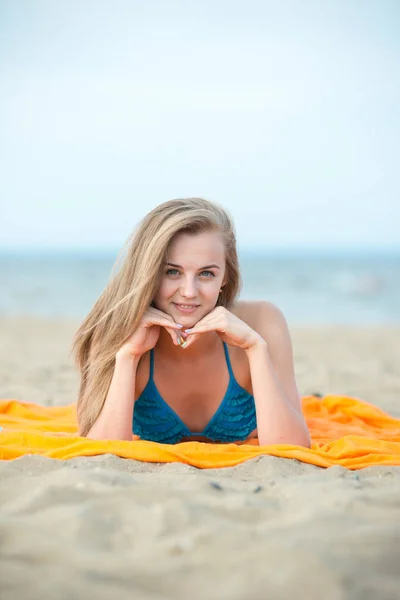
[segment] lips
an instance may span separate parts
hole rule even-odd
[[[180,312],[189,314],[195,311],[195,310],[200,306],[195,304],[181,303],[173,303],[174,305]]]
[[[198,305],[192,304],[190,304],[174,303],[181,308],[196,308],[197,306]]]

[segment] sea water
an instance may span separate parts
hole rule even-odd
[[[261,299],[273,302],[283,311],[290,325],[325,325],[340,324],[373,325],[400,323],[400,253],[308,252],[260,252],[242,250],[240,256],[243,284],[240,298],[250,300]],[[26,252],[0,254],[0,315],[20,315],[55,316],[80,319],[87,314],[106,285],[118,252]]]

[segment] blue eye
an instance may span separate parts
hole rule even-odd
[[[166,271],[166,275],[169,276],[174,276],[179,275],[180,272],[177,270],[179,269],[171,268]],[[200,272],[200,276],[203,276],[207,278],[214,277],[215,277],[215,274],[212,272],[208,270],[203,270],[205,271]]]
[[[204,271],[203,272],[202,270],[201,275],[205,273],[206,273],[211,276],[214,277],[215,277],[215,274],[213,272],[206,270]]]

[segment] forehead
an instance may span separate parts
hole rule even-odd
[[[167,257],[167,260],[178,263],[182,265],[189,262],[201,263],[200,266],[215,263],[222,266],[225,260],[225,249],[223,240],[220,233],[212,231],[195,234],[182,233],[177,235],[171,245],[170,251]]]

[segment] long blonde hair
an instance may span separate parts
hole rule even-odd
[[[77,406],[77,413],[80,436],[86,436],[102,410],[112,380],[116,353],[135,331],[157,292],[163,267],[172,242],[176,235],[182,232],[193,234],[209,230],[220,231],[225,242],[226,272],[226,282],[216,304],[227,307],[231,306],[239,292],[241,283],[234,227],[231,219],[224,209],[216,204],[201,198],[167,200],[148,213],[129,237],[115,263],[108,284],[75,334],[72,349],[81,378]]]

